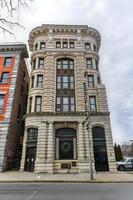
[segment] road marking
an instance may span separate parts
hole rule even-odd
[[[25,200],[31,200],[32,197],[36,194],[37,194],[37,191],[33,191],[33,193]]]

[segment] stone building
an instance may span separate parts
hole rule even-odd
[[[44,25],[34,28],[29,35],[29,46],[31,53],[31,62],[32,66],[27,113],[25,117],[25,128],[21,166],[21,170],[40,172],[57,173],[82,173],[90,171],[90,163],[89,152],[91,148],[93,168],[94,171],[116,171],[114,152],[108,107],[105,87],[102,83],[99,68],[99,57],[98,53],[100,46],[101,38],[98,31],[85,25]],[[85,99],[84,82],[86,82],[88,97],[88,102],[90,117],[90,127],[89,134],[86,128],[85,103]],[[92,144],[89,147],[89,138]]]
[[[22,116],[26,113],[28,92],[29,80],[29,74],[25,60],[28,56],[26,45],[21,43],[9,44],[5,43],[0,45],[0,171],[4,171],[13,168],[17,168],[19,169],[21,157],[22,147],[22,140],[24,132],[24,120],[22,120]]]

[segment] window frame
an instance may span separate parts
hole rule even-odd
[[[97,107],[96,100],[96,96],[89,96],[89,101],[90,111],[93,112],[97,112]],[[94,102],[93,104],[91,100],[92,100],[93,98]],[[94,109],[93,107],[94,105]]]
[[[0,94],[0,113],[3,113],[3,109],[5,98],[5,94]],[[1,100],[2,95],[3,97]],[[2,105],[1,103],[2,101]]]
[[[88,86],[90,88],[91,88],[95,87],[94,80],[94,75],[88,75],[87,79],[88,77]],[[91,77],[92,79],[93,80],[89,80]]]
[[[0,83],[3,84],[8,84],[10,72],[2,72]],[[8,75],[7,78],[3,78],[6,73]],[[6,82],[3,82],[3,80],[6,80]]]
[[[11,67],[12,63],[12,61],[13,57],[5,57],[4,63],[4,67]],[[7,60],[10,59],[10,61]]]
[[[44,67],[44,58],[39,57],[38,60],[38,69],[43,69]],[[43,61],[43,63],[40,62]]]
[[[34,108],[35,112],[41,112],[42,106],[42,96],[35,96],[35,110]],[[41,103],[37,104],[38,99],[37,101],[37,97],[39,99],[40,97],[40,102]],[[39,106],[39,109],[36,107]]]
[[[40,50],[44,50],[46,47],[46,42],[40,42]]]
[[[36,87],[43,87],[43,76],[42,74],[37,74]],[[40,82],[39,77],[41,77],[42,79]],[[40,84],[40,85],[39,86],[39,84]]]

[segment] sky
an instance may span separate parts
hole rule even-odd
[[[112,131],[114,142],[121,143],[125,141],[133,140],[133,61],[132,57],[133,51],[133,0],[32,0],[28,8],[24,7],[20,9],[19,16],[19,21],[25,28],[14,28],[15,39],[7,34],[0,33],[0,42],[27,42],[29,33],[31,29],[37,26],[50,23],[55,24],[84,24],[97,29],[101,33],[102,41],[100,51],[100,70],[102,78],[102,82],[106,85],[108,101],[111,119]]]

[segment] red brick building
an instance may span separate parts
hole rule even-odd
[[[19,168],[19,162],[21,158],[21,153],[23,136],[24,132],[24,124],[23,115],[25,114],[27,105],[27,99],[29,83],[29,73],[27,67],[26,60],[25,60],[28,56],[27,48],[25,44],[2,44],[0,47],[0,171],[4,171],[13,168]]]

